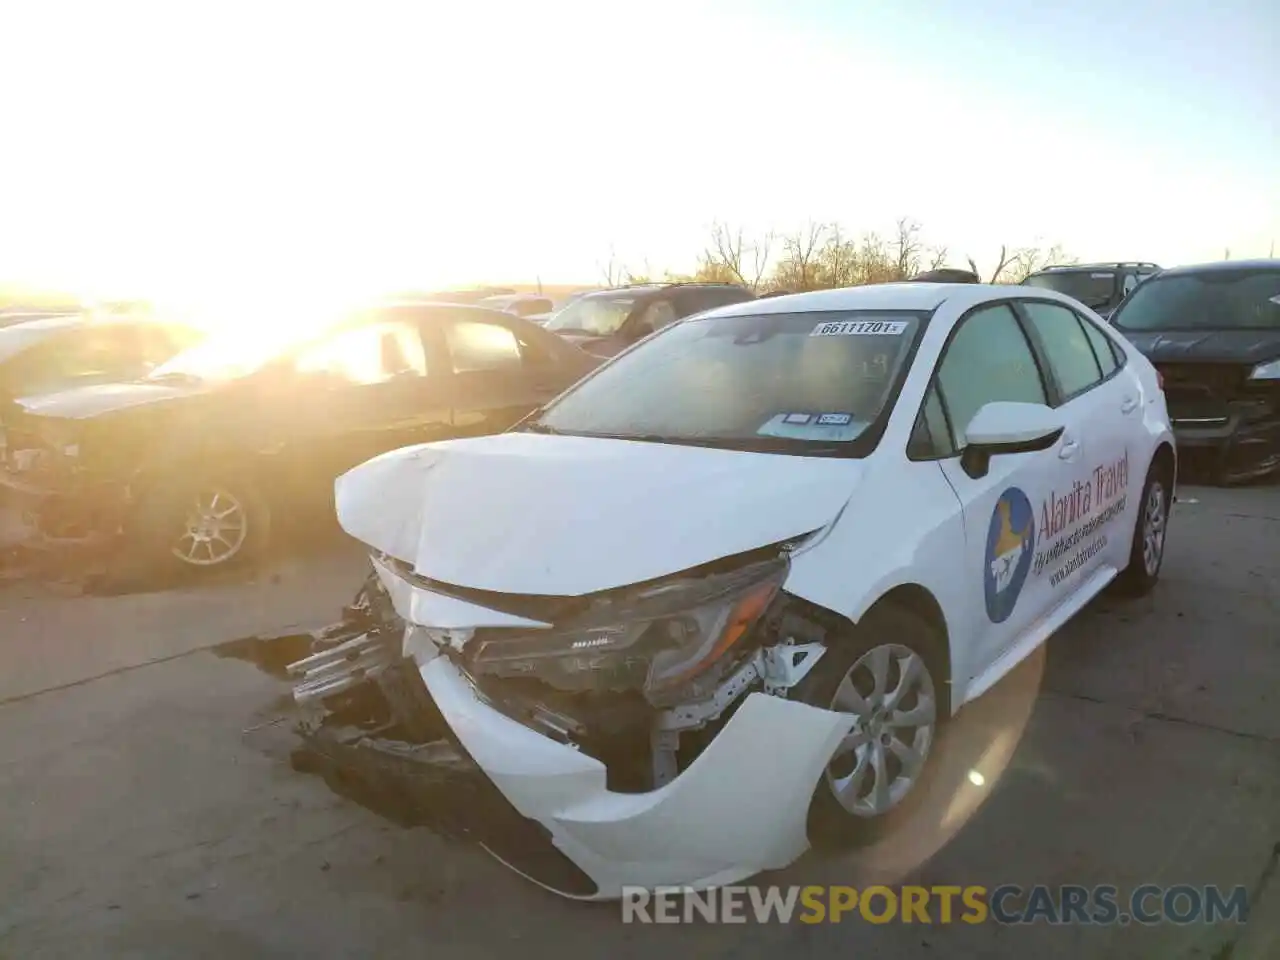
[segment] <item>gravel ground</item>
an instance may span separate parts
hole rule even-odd
[[[1175,512],[1163,582],[1152,597],[1127,604],[1105,596],[1034,658],[965,712],[951,731],[935,791],[914,823],[881,848],[823,861],[809,856],[770,880],[784,883],[1133,884],[1243,884],[1261,889],[1247,927],[1021,927],[899,924],[623,926],[616,906],[567,903],[530,886],[474,848],[422,830],[401,831],[288,768],[287,688],[248,664],[213,655],[214,645],[248,634],[319,625],[334,618],[363,575],[364,560],[348,546],[282,566],[254,583],[118,597],[84,597],[13,582],[0,589],[0,926],[0,957],[490,957],[515,950],[540,958],[652,957],[662,950],[706,959],[853,954],[881,957],[1195,957],[1243,960],[1280,957],[1280,880],[1272,880],[1280,827],[1280,486],[1224,490],[1185,488]]]

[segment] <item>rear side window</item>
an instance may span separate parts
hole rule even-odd
[[[1065,400],[1076,396],[1098,383],[1103,378],[1099,362],[1075,312],[1063,306],[1040,302],[1022,302],[1032,328],[1043,345],[1049,364]]]
[[[1119,366],[1116,349],[1110,339],[1098,329],[1096,325],[1084,317],[1078,318],[1093,349],[1104,379],[1112,374]]]

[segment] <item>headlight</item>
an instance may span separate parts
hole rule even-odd
[[[1249,379],[1254,380],[1280,380],[1280,358],[1272,361],[1260,364],[1254,367],[1250,375]]]
[[[715,688],[744,647],[742,643],[773,600],[786,574],[786,564],[774,562],[762,570],[760,564],[738,574],[658,586],[618,604],[617,619],[611,622],[607,613],[594,624],[566,630],[522,632],[514,637],[477,634],[474,651],[466,651],[473,671],[504,676],[534,676],[559,688],[573,690],[640,689],[654,706],[665,706],[705,696]]]

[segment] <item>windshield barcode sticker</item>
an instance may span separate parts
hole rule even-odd
[[[811,336],[884,335],[891,336],[900,336],[907,328],[907,321],[833,321],[820,324],[811,332]]]

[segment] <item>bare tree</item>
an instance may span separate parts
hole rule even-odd
[[[893,242],[891,255],[896,274],[896,279],[906,279],[920,272],[921,257],[923,248],[920,238],[920,224],[909,218],[900,218],[896,225],[896,237]]]
[[[998,261],[996,266],[991,273],[987,283],[999,283],[1009,264],[1010,258],[1006,245],[1001,245]],[[982,276],[973,258],[971,256],[966,258],[971,270],[975,275]]]
[[[944,266],[948,255],[948,249],[944,246],[932,248],[929,252],[928,270],[938,270]]]
[[[731,229],[726,225],[718,222],[713,225],[709,244],[700,258],[698,278],[705,281],[725,281],[735,282],[756,291],[766,275],[774,237],[772,233],[767,234],[757,242],[751,243],[746,240],[741,228]]]
[[[626,274],[626,269],[617,258],[614,248],[610,246],[608,259],[603,263],[597,265],[606,287],[615,287],[621,285]]]
[[[783,238],[784,261],[791,276],[779,286],[798,291],[810,290],[814,282],[814,261],[820,254],[829,229],[825,224],[810,222],[804,229]]]
[[[1036,246],[1019,247],[1011,256],[1003,280],[1011,283],[1020,283],[1033,273],[1051,265],[1063,265],[1073,261],[1057,243],[1046,249]]]
[[[775,234],[771,231],[763,236],[760,240],[752,245],[750,249],[752,260],[752,279],[748,285],[753,293],[758,291],[769,267],[770,257],[775,238]]]

